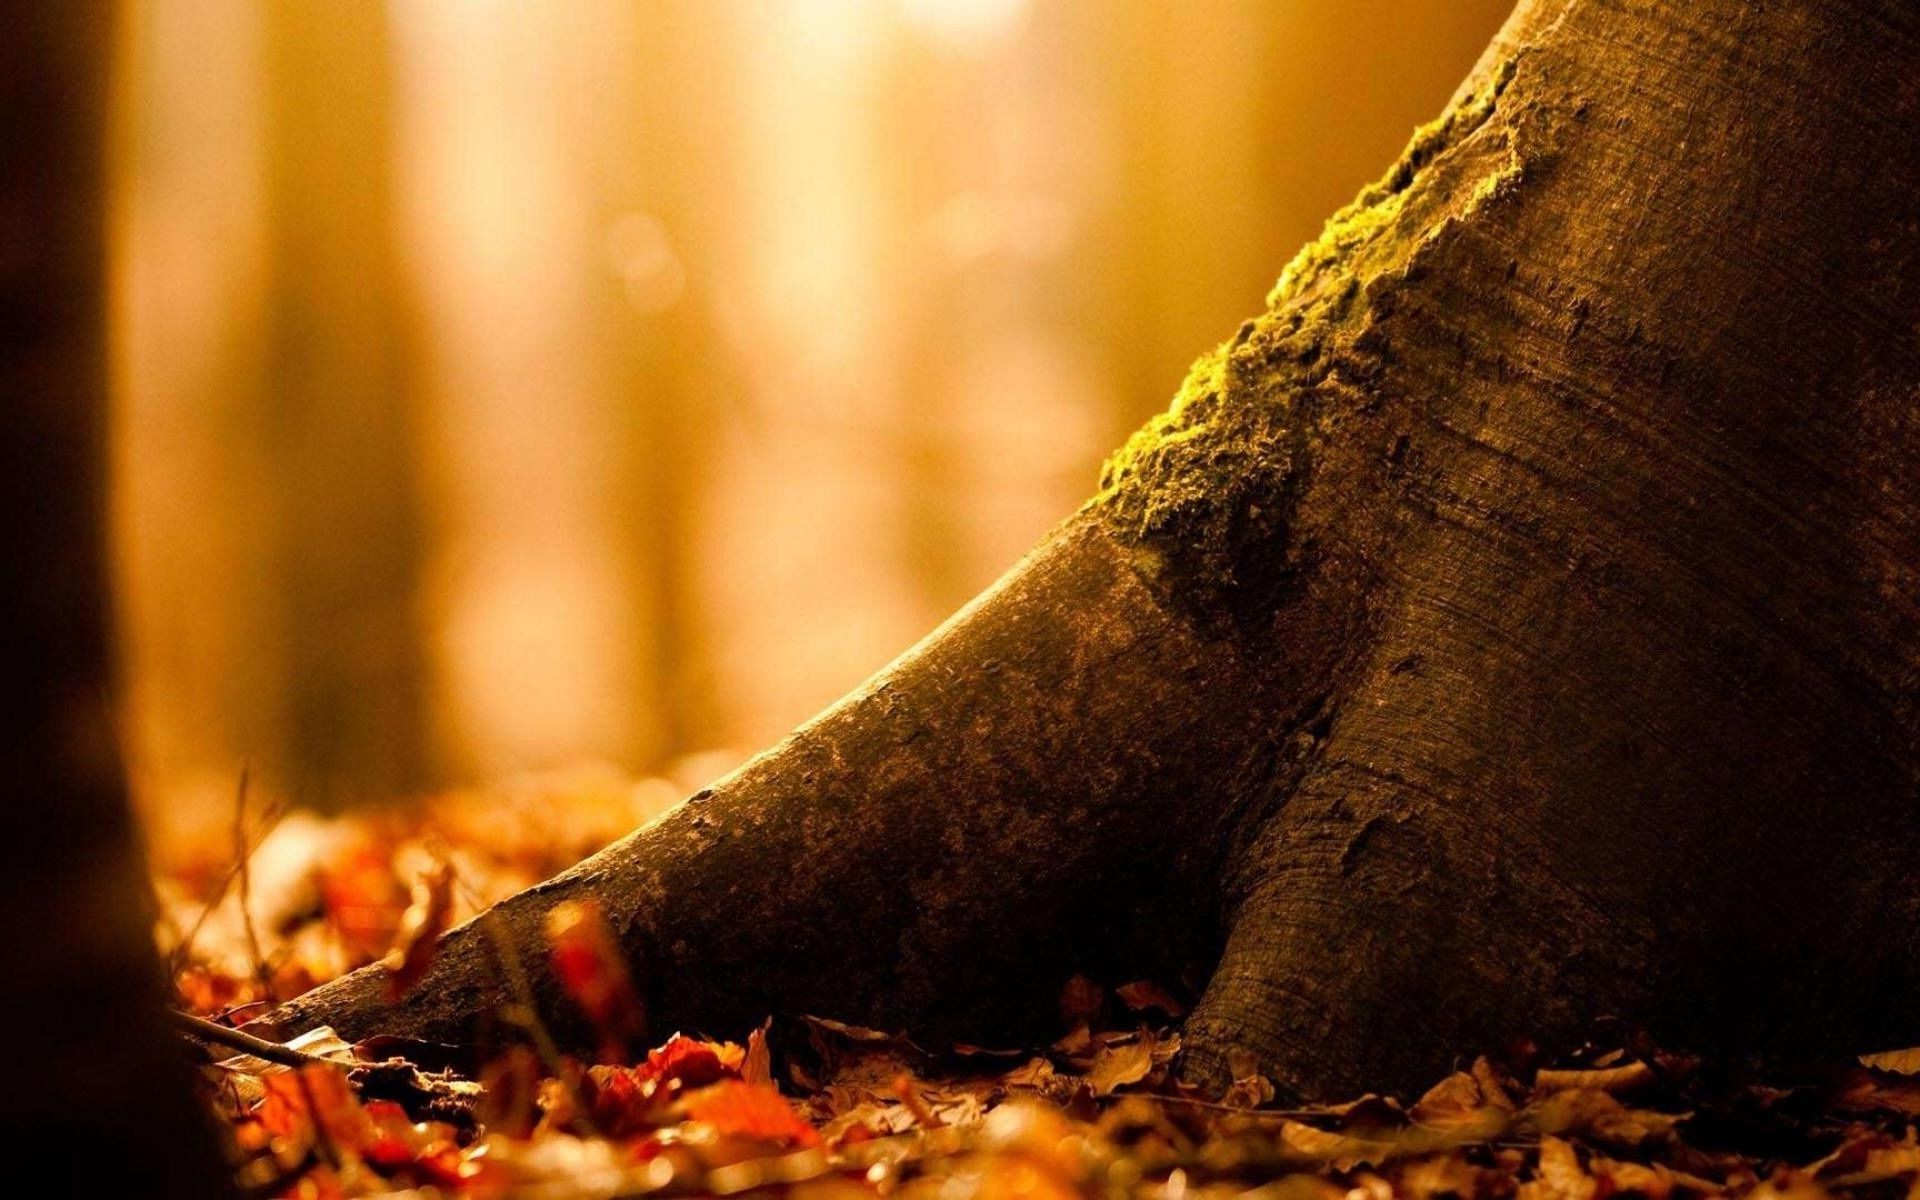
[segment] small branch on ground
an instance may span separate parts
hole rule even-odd
[[[317,1056],[178,1010],[169,1010],[171,1021],[185,1033],[201,1041],[217,1044],[277,1064],[297,1068],[329,1061]]]

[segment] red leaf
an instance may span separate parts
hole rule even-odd
[[[730,1078],[739,1078],[747,1054],[738,1044],[703,1041],[676,1033],[663,1045],[649,1052],[644,1062],[634,1069],[644,1080],[662,1083],[677,1082],[688,1088],[700,1087]]]
[[[626,1048],[643,1032],[644,1022],[641,1006],[614,938],[599,907],[591,901],[563,901],[548,913],[546,924],[553,969],[568,994],[592,1022],[600,1036],[602,1062],[620,1062],[626,1058]]]
[[[322,899],[327,918],[357,961],[369,961],[383,954],[394,938],[408,899],[392,872],[389,855],[370,841],[357,841],[321,867],[320,880]]]
[[[661,1098],[664,1090],[656,1080],[644,1076],[641,1069],[612,1066],[596,1066],[588,1069],[581,1086],[593,1126],[607,1136],[624,1137],[655,1128],[670,1121],[669,1109]]]

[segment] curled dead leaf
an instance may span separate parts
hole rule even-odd
[[[1920,1047],[1862,1055],[1857,1060],[1861,1065],[1873,1070],[1903,1075],[1920,1074]]]
[[[1646,1062],[1634,1061],[1623,1065],[1597,1069],[1575,1070],[1542,1069],[1536,1074],[1535,1087],[1540,1092],[1563,1090],[1591,1090],[1612,1093],[1626,1092],[1653,1082],[1657,1076]]]

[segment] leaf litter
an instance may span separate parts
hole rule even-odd
[[[1845,1063],[1761,1067],[1672,1054],[1627,1031],[1550,1063],[1526,1046],[1471,1062],[1410,1101],[1370,1094],[1337,1106],[1280,1107],[1284,1091],[1241,1055],[1224,1097],[1201,1096],[1174,1076],[1186,998],[1155,980],[1063,981],[1059,1040],[1041,1047],[923,1047],[898,1032],[863,1028],[825,1014],[767,1022],[737,1042],[678,1033],[651,1048],[637,1043],[645,1015],[605,923],[591,905],[565,905],[548,923],[550,965],[602,1037],[595,1063],[512,1045],[466,1076],[453,1049],[381,1037],[350,1046],[325,1028],[302,1034],[269,1059],[219,1046],[193,1018],[237,1026],[270,1005],[369,962],[384,962],[398,996],[423,976],[443,930],[596,849],[664,806],[672,789],[599,787],[519,796],[521,820],[499,820],[500,796],[473,792],[383,813],[324,819],[296,812],[252,830],[242,809],[224,859],[215,849],[163,855],[161,931],[186,1029],[197,1032],[203,1084],[239,1184],[248,1196],[525,1198],[762,1196],[801,1200],[1424,1200],[1602,1200],[1620,1193],[1662,1200],[1724,1195],[1764,1200],[1920,1196],[1920,1049],[1888,1051]]]

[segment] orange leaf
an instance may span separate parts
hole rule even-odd
[[[684,1099],[684,1107],[689,1118],[711,1126],[722,1135],[807,1146],[818,1144],[820,1135],[772,1087],[747,1083],[739,1080],[727,1080],[690,1093]]]
[[[312,1063],[296,1069],[271,1073],[260,1078],[266,1094],[256,1111],[262,1126],[277,1136],[311,1139],[313,1127],[312,1112],[317,1110],[320,1126],[334,1143],[358,1150],[372,1138],[374,1128],[352,1092],[343,1069],[328,1063]]]
[[[749,1083],[762,1084],[771,1084],[772,1080],[770,1051],[767,1039],[768,1029],[771,1023],[770,1019],[750,1034],[740,1069],[741,1077]]]

